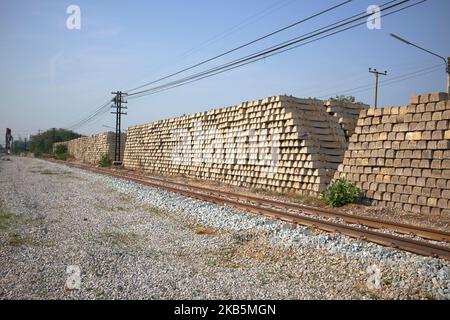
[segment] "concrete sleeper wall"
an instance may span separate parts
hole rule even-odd
[[[299,193],[316,195],[328,185],[342,159],[348,144],[348,133],[354,131],[359,111],[366,106],[359,104],[347,104],[310,99],[301,99],[285,96],[275,96],[265,99],[246,102],[227,108],[217,109],[129,128],[124,157],[124,166],[127,168],[172,175],[184,175],[253,188],[283,192],[294,191]]]
[[[372,109],[362,111],[344,159],[334,178],[345,178],[357,184],[363,191],[366,198],[376,205],[393,207],[416,213],[450,215],[450,104],[447,93],[434,93],[411,97],[410,106],[400,107],[388,107],[381,109]]]
[[[55,143],[53,147],[55,149],[56,145],[65,144],[68,148],[68,154],[77,160],[88,163],[97,164],[103,155],[107,154],[110,160],[114,161],[115,143],[115,133],[111,132],[101,133],[96,135],[84,137],[64,142]],[[121,160],[123,157],[126,140],[126,134],[121,134]]]

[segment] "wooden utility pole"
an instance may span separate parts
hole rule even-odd
[[[377,108],[378,96],[378,91],[379,75],[383,75],[385,76],[387,75],[387,71],[381,72],[377,71],[377,69],[375,69],[369,68],[369,72],[375,74],[375,95],[374,108]]]
[[[122,112],[122,109],[127,109],[127,107],[122,105],[127,103],[127,101],[124,101],[123,98],[127,94],[120,91],[112,92],[115,96],[112,100],[115,104],[111,107],[116,109],[115,112],[110,112],[116,115],[115,138],[115,147],[114,164],[119,165],[121,164],[120,152],[121,150],[121,115],[126,115],[127,113]]]
[[[447,71],[446,69],[447,73],[447,92],[450,96],[450,57],[448,57],[447,60]]]

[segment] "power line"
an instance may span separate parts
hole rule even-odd
[[[434,66],[422,69],[416,71],[391,78],[387,80],[381,81],[379,87],[392,84],[400,82],[406,80],[410,79],[430,73],[432,73],[440,70],[441,65],[434,65]],[[343,90],[328,94],[325,94],[317,97],[320,99],[323,99],[336,96],[336,95],[349,94],[353,94],[371,90],[375,87],[372,83],[368,84],[349,89]]]
[[[82,127],[88,123],[92,121],[98,117],[106,113],[109,109],[109,105],[108,105],[103,109],[99,110],[95,112],[91,115],[85,119],[84,119],[77,123],[67,128],[67,129],[74,130]]]
[[[138,89],[153,83],[158,82],[176,75],[201,65],[238,50],[257,42],[288,29],[300,24],[339,7],[352,1],[353,0],[348,0],[336,5],[331,7],[318,13],[306,18],[296,22],[290,25],[283,28],[277,30],[266,35],[235,48],[231,49],[226,52],[209,59],[203,61],[193,66],[184,69],[180,71],[147,84],[131,89],[131,91]],[[68,128],[73,129],[81,127],[92,121],[102,115],[106,113],[109,107],[108,105],[109,101],[104,104],[98,108],[91,114],[72,125]]]
[[[82,126],[91,121],[97,117],[107,112],[108,112],[111,102],[110,98],[105,102],[92,113],[86,117],[71,125],[66,128],[69,129],[73,130]]]
[[[328,79],[334,83],[330,86],[331,82],[327,83],[323,83],[323,81],[313,83],[309,83],[305,86],[300,87],[301,94],[305,97],[317,96],[317,87],[319,86],[323,87],[320,94],[324,92],[330,92],[333,90],[338,90],[341,88],[345,88],[353,85],[353,83],[359,83],[363,80],[367,80],[367,75],[363,74],[359,71],[350,74],[346,74],[345,77],[340,76],[340,79],[344,78],[343,81],[335,81],[337,80],[332,78]],[[411,70],[411,66],[415,66],[419,69],[425,68],[429,68],[428,64],[423,64],[425,61],[409,61],[406,63],[404,62],[392,64],[389,63],[386,67],[397,70],[402,71],[405,69]],[[431,63],[433,61],[426,61],[428,63]],[[407,65],[407,67],[404,66]]]
[[[290,4],[296,0],[287,0],[281,1],[271,5],[263,10],[257,13],[246,18],[241,22],[234,26],[223,31],[209,39],[199,44],[198,46],[190,48],[190,49],[180,54],[176,57],[170,60],[172,61],[176,60],[178,62],[182,61],[194,53],[199,52],[201,48],[204,48],[225,38],[238,31],[243,29],[247,26],[254,23],[267,15],[276,11]],[[161,70],[167,69],[168,62],[164,62],[166,63],[161,63],[158,67],[151,69],[151,72],[155,72]]]
[[[201,43],[197,46],[191,48],[183,53],[182,53],[175,58],[178,62],[183,60],[194,53],[200,51],[201,48],[204,48],[225,38],[238,31],[243,29],[247,26],[254,23],[269,14],[281,9],[286,6],[295,1],[296,0],[289,0],[287,1],[281,1],[267,7],[263,10],[257,13],[246,18],[241,22],[234,26],[220,33]],[[158,67],[153,69],[153,72],[165,69],[162,64]]]
[[[175,81],[166,84],[130,94],[130,99],[144,96],[163,91],[206,78],[246,65],[266,58],[307,44],[359,26],[366,23],[366,21],[358,23],[337,31],[327,34],[315,39],[310,40],[305,43],[299,43],[305,40],[310,39],[352,23],[371,16],[371,14],[366,14],[364,11],[363,16],[348,21],[350,18],[361,15],[361,13],[334,23],[326,27],[320,28],[318,32],[314,31],[306,34],[307,36],[302,36],[291,39],[293,41],[286,41],[280,44],[239,59],[234,60],[228,63]],[[384,17],[419,4],[424,2],[427,0],[423,0],[411,5],[383,14]],[[399,3],[390,6],[380,10],[385,11],[410,1],[411,0],[404,0]],[[393,0],[384,4],[383,7],[393,2]],[[292,47],[293,44],[297,44],[296,46]],[[339,23],[343,21],[345,23]]]
[[[363,22],[321,37],[316,39],[311,40],[305,43],[301,43],[294,47],[288,48],[292,45],[328,32],[354,22],[371,16],[371,14],[367,14],[364,12],[353,16],[308,33],[302,36],[291,39],[280,44],[257,52],[255,53],[208,70],[163,85],[130,94],[130,97],[152,91],[161,92],[161,89],[178,87],[183,82],[191,83],[196,78],[200,80],[208,77],[222,73],[269,57],[298,47],[330,36],[339,33],[366,23],[365,21]],[[390,6],[390,7],[382,9],[382,11],[387,10],[411,0],[403,0],[402,2]],[[365,15],[349,21],[346,21],[351,18],[362,14]],[[345,23],[338,24],[343,21]],[[387,3],[393,3],[391,1]]]
[[[404,77],[407,77],[413,75],[422,75],[422,73],[430,71],[430,70],[435,71],[436,68],[441,66],[435,65],[434,66],[421,69],[414,72],[394,77],[391,78],[380,82],[382,84],[391,82],[397,82],[403,80]],[[347,89],[343,91],[339,91],[332,94],[326,94],[318,97],[322,98],[343,94],[355,93],[372,89],[374,87],[372,83],[371,83],[369,84],[368,84],[349,89]]]
[[[105,105],[106,101],[100,105],[100,106],[96,108],[92,111],[75,122],[71,122],[73,123],[65,127],[67,128],[76,127],[77,125],[78,124],[82,122],[91,116],[95,113],[97,112]]]
[[[85,131],[93,128],[100,122],[105,120],[105,118],[106,120],[108,115],[109,117],[109,113],[105,112],[85,124],[79,127],[79,128],[83,128]]]
[[[371,14],[367,14],[363,12],[332,24],[268,48],[255,53],[219,66],[191,75],[187,77],[152,88],[130,94],[130,98],[137,98],[171,89],[210,77],[258,61],[319,40],[356,27],[362,24],[366,23],[366,21],[336,31],[335,30],[352,23],[371,16]],[[75,128],[83,126],[109,111],[109,101],[102,105],[86,118],[82,119],[70,127]],[[215,57],[204,61],[203,63],[195,65],[173,74],[146,84],[141,87],[154,83],[188,70],[200,65],[216,59]],[[398,12],[425,2],[428,0],[423,0],[418,2],[391,12],[383,14],[383,17]],[[385,11],[406,3],[411,0],[404,0],[381,10]],[[388,5],[398,0],[394,0],[381,5],[380,8]],[[351,1],[351,0],[340,4],[334,7],[341,6]],[[238,49],[238,47],[227,51],[230,53]],[[258,40],[254,40],[240,47],[248,45]],[[313,39],[321,34],[326,35]],[[219,57],[227,53],[216,56]],[[311,40],[304,42],[310,38]],[[332,33],[324,34],[333,31]],[[132,91],[138,89],[134,88]]]
[[[328,12],[338,8],[354,0],[346,0],[346,1],[319,12],[306,18],[300,20],[287,26],[260,37],[256,39],[234,48],[226,51],[211,58],[202,61],[189,67],[185,68],[181,70],[158,79],[125,91],[130,92],[143,88],[147,86],[167,79],[207,63],[246,47],[284,31],[300,24],[315,18]]]
[[[278,3],[270,6],[260,12],[245,19],[245,20],[233,27],[232,27],[225,31],[200,44],[199,49],[205,45],[214,43],[242,29],[246,26],[273,12],[282,8],[295,1],[296,0],[289,0],[287,1],[281,1]],[[192,48],[182,55],[188,56],[191,52],[195,52],[198,48]]]

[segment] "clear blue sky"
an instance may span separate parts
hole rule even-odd
[[[0,144],[4,142],[4,129],[11,126],[15,138],[53,127],[66,127],[98,107],[112,90],[125,90],[192,64],[308,16],[343,0],[308,1],[304,0],[240,0],[214,1],[208,0],[126,1],[98,0],[44,1],[0,0],[0,87],[2,98],[0,104]],[[429,0],[423,4],[383,19],[381,30],[369,30],[364,26],[314,43],[222,75],[162,93],[130,101],[128,115],[123,118],[124,127],[170,117],[236,104],[242,101],[280,94],[289,94],[300,97],[332,95],[373,82],[373,75],[368,73],[368,67],[389,71],[388,79],[439,65],[440,60],[388,37],[391,31],[445,56],[450,55],[449,29],[450,0]],[[446,91],[446,77],[442,66],[441,70],[381,87],[379,105],[406,105],[411,95],[425,92]],[[341,8],[213,63],[209,66],[247,54],[365,10],[370,5],[384,2],[355,0]],[[71,3],[81,7],[81,30],[66,29],[67,8]],[[109,130],[102,125],[112,126],[114,122],[113,114],[106,114],[95,122],[78,130],[84,134]],[[359,100],[371,104],[373,100],[373,90],[351,93]]]

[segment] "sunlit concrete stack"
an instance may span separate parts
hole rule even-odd
[[[326,102],[319,100],[297,98],[285,96],[275,96],[266,99],[246,102],[228,108],[218,109],[132,127],[128,128],[128,135],[124,157],[124,166],[128,168],[170,175],[182,175],[223,182],[235,185],[280,192],[295,192],[303,194],[314,195],[323,190],[331,180],[338,166],[341,162],[348,143],[346,134],[340,123],[344,123],[351,127],[345,112],[345,105],[340,105],[343,116],[339,117],[327,112]],[[365,108],[362,104],[356,108]],[[349,108],[354,108],[353,103]]]
[[[349,147],[343,162],[334,178],[345,178],[357,184],[363,191],[367,199],[372,199],[374,204],[402,209],[412,212],[427,214],[441,214],[450,215],[450,104],[447,93],[435,93],[411,97],[410,106],[400,107],[388,107],[380,109],[370,109],[361,111],[355,133],[351,138]]]
[[[83,137],[65,142],[55,143],[53,147],[55,149],[57,145],[62,144],[67,145],[69,155],[75,159],[86,163],[97,164],[100,159],[105,155],[108,155],[109,159],[113,162],[115,153],[115,133],[111,132],[103,133],[95,135]],[[123,156],[126,140],[126,134],[121,134],[121,160]]]
[[[332,99],[325,102],[327,112],[331,115],[333,115],[344,130],[347,137],[351,137],[353,135],[359,116],[360,111],[363,109],[367,109],[368,107],[367,105],[359,103],[352,103],[334,100]]]

